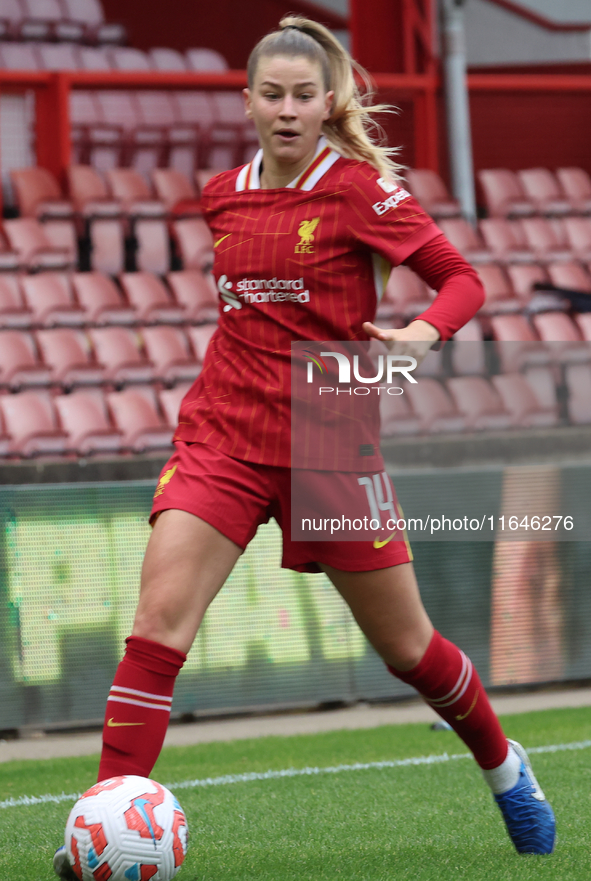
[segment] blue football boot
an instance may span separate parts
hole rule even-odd
[[[493,795],[503,815],[509,835],[518,853],[539,854],[551,854],[554,848],[555,838],[555,818],[552,810],[534,775],[526,750],[518,743],[509,739],[510,744],[521,759],[521,765],[518,783],[513,788],[501,794]]]

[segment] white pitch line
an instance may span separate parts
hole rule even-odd
[[[414,766],[439,764],[455,760],[472,758],[472,753],[454,754],[443,754],[409,758],[405,759],[322,767],[292,768],[262,772],[252,772],[235,775],[227,775],[210,778],[204,778],[165,784],[170,790],[191,789],[266,780],[348,772]],[[62,794],[57,795],[25,796],[0,801],[0,809],[50,803],[75,802],[81,794]],[[591,740],[551,745],[528,748],[527,753],[532,754],[552,753],[564,751],[573,751],[591,748]]]

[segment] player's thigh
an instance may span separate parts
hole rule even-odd
[[[422,602],[412,563],[408,562],[382,569],[357,572],[347,572],[323,565],[324,570],[350,608],[358,624],[371,644],[386,662],[397,669],[408,670],[417,665],[425,653],[433,633],[433,627]]]
[[[147,548],[142,569],[140,596],[133,631],[134,635],[153,640],[186,652],[190,649],[205,611],[228,577],[242,551],[240,547],[204,520],[183,510],[171,509],[162,512],[156,521]]]

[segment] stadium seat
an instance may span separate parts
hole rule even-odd
[[[558,414],[559,410],[559,406],[556,383],[556,371],[551,367],[537,366],[526,368],[523,374],[533,391],[536,397],[543,409],[552,411]]]
[[[33,322],[33,314],[24,304],[22,298],[17,276],[3,272],[0,276],[0,328],[25,328],[30,327]]]
[[[574,424],[591,424],[591,366],[584,364],[572,364],[565,367],[565,382],[567,390],[567,409],[570,422]]]
[[[200,372],[201,366],[191,352],[184,333],[178,328],[168,326],[144,327],[142,334],[144,345],[148,358],[154,364],[156,377],[167,383],[172,383],[180,381],[194,380]]]
[[[536,262],[536,254],[528,247],[523,230],[518,222],[501,217],[491,217],[480,221],[479,228],[486,245],[494,254],[497,260],[504,264]]]
[[[131,325],[137,322],[138,318],[134,309],[124,304],[119,290],[111,278],[102,272],[95,271],[91,272],[76,273],[72,274],[72,283],[78,301],[87,313],[89,321],[94,324],[121,325]]]
[[[125,227],[121,203],[110,197],[105,184],[96,170],[89,165],[72,165],[67,170],[69,193],[77,211],[81,213],[87,225],[87,232],[90,243],[90,267],[113,276],[124,270],[125,258]]]
[[[544,263],[573,259],[562,221],[539,217],[531,217],[523,218],[520,222],[527,245],[536,256],[537,261]]]
[[[96,360],[105,368],[105,379],[119,385],[130,383],[148,383],[154,379],[154,371],[153,366],[141,353],[139,349],[140,343],[137,333],[129,329],[121,327],[91,328],[88,333],[92,343]]]
[[[80,385],[96,385],[102,383],[105,378],[105,371],[101,365],[93,361],[90,348],[86,334],[82,331],[71,328],[43,330],[37,331],[37,341],[44,363],[52,367],[54,379],[62,385],[69,388]]]
[[[462,214],[459,202],[451,197],[448,190],[440,176],[434,171],[427,169],[407,169],[406,174],[409,190],[415,198],[428,213],[436,219],[448,217],[458,217]]]
[[[492,382],[502,401],[504,407],[511,415],[513,426],[525,428],[536,427],[551,427],[558,423],[558,408],[544,407],[536,395],[532,385],[525,376],[519,373],[512,373],[492,376]]]
[[[558,168],[556,173],[561,189],[565,196],[577,205],[579,211],[586,214],[591,213],[591,177],[588,172],[581,168],[573,167]]]
[[[80,455],[121,452],[122,446],[123,434],[110,423],[106,406],[101,389],[79,390],[71,393],[55,396],[54,403],[63,429],[68,435],[68,446]]]
[[[504,373],[511,373],[528,366],[548,366],[551,362],[551,356],[547,349],[539,339],[527,320],[523,315],[511,314],[504,315],[494,315],[490,317],[490,324],[493,338],[497,343],[496,347]]]
[[[132,273],[123,273],[120,277],[122,287],[130,304],[136,309],[139,321],[147,323],[165,323],[169,324],[182,323],[186,318],[185,310],[172,302],[166,287],[160,279],[153,273],[140,271]]]
[[[117,46],[106,50],[113,70],[145,71],[149,71],[153,68],[148,54],[139,49],[126,46]]]
[[[541,339],[547,344],[553,358],[561,362],[574,362],[589,361],[591,357],[591,348],[582,339],[578,327],[569,316],[561,312],[546,312],[533,315],[532,320],[534,326]]]
[[[578,329],[583,339],[587,342],[591,342],[591,312],[584,313],[576,313],[574,316]]]
[[[223,72],[228,69],[228,63],[220,53],[215,50],[207,48],[192,48],[186,50],[185,55],[188,69],[195,71],[216,71]]]
[[[0,47],[0,65],[3,69],[12,70],[35,70],[39,69],[39,60],[33,44],[29,43],[3,43]]]
[[[112,67],[109,54],[105,48],[92,46],[80,46],[77,51],[79,61],[81,69],[87,70],[106,71],[110,71]]]
[[[223,170],[224,169],[203,168],[195,170],[194,178],[199,194],[201,194],[205,186],[210,179]]]
[[[186,311],[186,320],[200,323],[216,323],[219,317],[218,297],[213,276],[204,274],[199,270],[188,270],[170,272],[166,277],[167,282],[174,295],[176,300]]]
[[[187,333],[191,343],[195,356],[200,363],[203,363],[211,339],[217,329],[217,325],[209,324],[211,325],[192,326],[187,328]]]
[[[30,386],[48,386],[51,380],[51,370],[38,360],[35,344],[32,338],[29,334],[16,330],[2,330],[0,334],[0,385],[15,390]]]
[[[486,246],[480,234],[469,222],[462,218],[441,218],[438,222],[439,227],[454,247],[472,264],[490,263],[495,260],[495,256]]]
[[[454,334],[450,358],[452,370],[455,375],[483,375],[486,371],[486,353],[482,325],[476,316]]]
[[[127,164],[133,151],[133,132],[140,124],[140,111],[133,92],[102,90],[95,93],[95,100],[100,120],[87,128],[86,134],[87,146],[83,161],[104,172]],[[87,52],[99,52],[88,48]]]
[[[76,255],[70,248],[56,247],[49,237],[48,232],[36,218],[27,217],[4,220],[4,230],[13,251],[17,253],[21,264],[31,271],[57,269],[68,269],[73,268],[76,262]]]
[[[421,430],[421,420],[413,413],[406,394],[393,395],[382,393],[379,402],[381,425],[381,437],[387,437],[401,435],[411,435],[418,434]]]
[[[496,390],[485,377],[469,376],[451,377],[447,382],[447,387],[454,399],[459,412],[465,417],[467,428],[475,431],[488,430],[502,430],[512,426],[511,414],[506,411],[501,398]]]
[[[39,62],[40,69],[55,71],[66,70],[76,70],[80,68],[80,61],[77,47],[70,43],[39,43],[36,48],[36,52]]]
[[[567,290],[585,292],[591,293],[591,276],[579,262],[572,261],[549,264],[547,268],[550,279],[554,286]]]
[[[483,194],[487,212],[490,217],[520,217],[532,215],[536,210],[536,206],[528,198],[516,174],[509,169],[482,169],[476,174]]]
[[[11,169],[10,176],[18,210],[21,216],[42,218],[71,218],[74,212],[73,204],[64,198],[59,185],[53,174],[46,169],[36,166],[18,169]]]
[[[11,249],[3,230],[0,227],[0,276],[8,272],[15,272],[22,268],[20,258],[18,253]]]
[[[555,216],[561,216],[576,210],[576,205],[562,193],[558,182],[552,172],[545,168],[533,168],[518,171],[520,181],[527,196],[534,204],[538,212],[544,215]]]
[[[168,165],[171,146],[172,132],[175,125],[176,117],[174,100],[168,91],[153,90],[137,91],[135,98],[139,112],[139,123],[133,132],[133,138],[130,146],[129,165],[146,177],[150,175],[156,167]],[[187,133],[183,138],[181,131],[175,131],[175,139],[181,138],[183,145],[187,141],[191,142],[195,140],[194,128],[190,127]]]
[[[197,141],[196,148],[189,157],[184,153],[179,156],[172,150],[170,160],[171,166],[188,174],[192,173],[191,168],[207,167],[209,154],[210,134],[216,118],[216,113],[212,97],[209,92],[197,92],[181,91],[174,93],[175,104],[178,115],[178,122],[183,125],[193,127]]]
[[[392,315],[399,316],[409,320],[424,311],[431,303],[428,286],[411,270],[405,266],[397,266],[391,272],[378,311],[378,315],[386,315],[388,308]]]
[[[33,314],[33,322],[38,325],[51,326],[59,325],[82,326],[87,322],[89,317],[86,311],[74,303],[70,283],[69,276],[64,273],[54,272],[45,272],[34,275],[21,276],[20,283],[26,305]]]
[[[208,132],[206,145],[202,145],[202,152],[206,148],[206,154],[201,163],[206,167],[233,168],[251,160],[259,148],[258,136],[253,123],[246,119],[243,95],[236,91],[217,91],[212,92],[211,98],[214,114],[213,123]]]
[[[175,238],[184,269],[195,269],[203,271],[208,271],[212,269],[214,256],[213,249],[213,239],[209,228],[202,218],[188,218],[174,221],[172,225]]]
[[[178,51],[174,49],[157,47],[149,50],[151,61],[154,68],[161,71],[174,71],[183,72],[188,69],[187,63],[184,56]]]
[[[563,223],[568,243],[573,254],[578,259],[584,261],[591,261],[591,217],[565,217]]]
[[[157,168],[152,171],[152,178],[158,199],[165,204],[167,210],[176,216],[196,215],[201,213],[198,202],[198,194],[190,179],[183,172],[170,168]]]
[[[173,432],[173,427],[165,424],[157,412],[156,401],[151,388],[139,389],[135,388],[107,394],[107,402],[115,423],[124,436],[124,443],[135,451],[140,452],[152,450],[172,450],[171,444]]]
[[[506,271],[511,283],[514,292],[524,305],[535,295],[534,285],[550,282],[547,269],[538,264],[512,264],[506,266]]]
[[[485,291],[485,301],[479,312],[487,315],[520,311],[522,304],[515,295],[508,277],[503,268],[496,264],[487,264],[476,267]]]
[[[59,454],[67,452],[68,435],[58,427],[57,417],[50,394],[42,390],[28,390],[20,393],[0,396],[0,409],[4,418],[4,424],[10,439],[10,444],[6,444],[6,436],[0,436],[0,451],[3,452],[2,447],[8,452],[27,457],[39,454]]]
[[[21,31],[23,39],[40,39],[42,25],[47,27],[46,35],[60,41],[81,41],[84,36],[84,28],[82,24],[73,20],[68,20],[67,11],[63,9],[58,0],[20,0],[25,17]],[[40,28],[38,34],[27,33],[28,28]]]
[[[139,172],[129,168],[118,168],[107,171],[107,178],[113,197],[121,202],[131,221],[133,234],[138,243],[135,258],[138,270],[163,274],[170,268],[169,238],[166,222],[166,210],[164,204],[153,197],[147,185]]]
[[[169,389],[163,389],[158,392],[158,397],[162,411],[164,413],[167,423],[174,426],[178,423],[180,406],[183,399],[188,391],[192,387],[192,382],[182,382]]]
[[[420,420],[421,430],[429,433],[462,432],[466,427],[466,420],[460,413],[444,386],[436,378],[424,377],[418,383],[414,384],[409,383],[404,386],[404,393],[407,397],[413,412]]]
[[[3,0],[0,9],[0,39],[5,40],[15,39],[19,38],[20,26],[22,22],[23,15],[22,10],[17,0]]]
[[[105,22],[101,3],[97,0],[60,0],[69,20],[80,23],[84,26],[86,39],[101,44],[123,44],[126,40],[126,31],[123,25],[115,23],[109,23]]]

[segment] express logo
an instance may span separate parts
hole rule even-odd
[[[380,216],[393,208],[397,207],[400,203],[411,197],[410,193],[402,188],[396,186],[395,191],[384,201],[378,201],[372,205],[373,210]],[[381,188],[386,189],[386,186]]]

